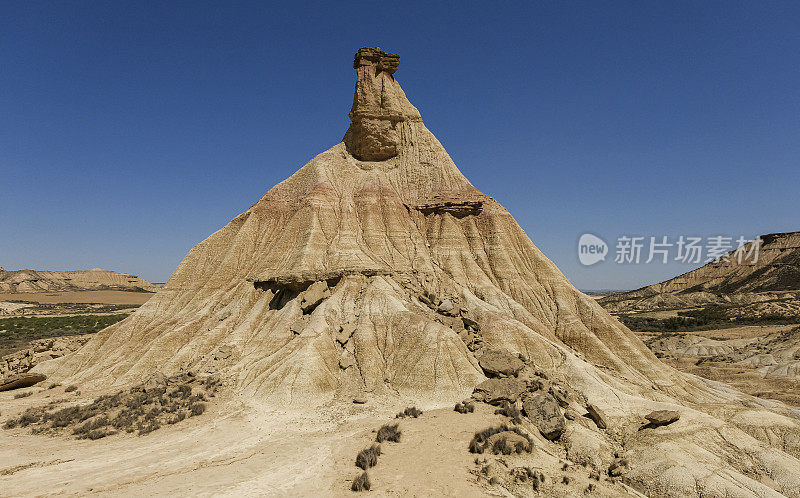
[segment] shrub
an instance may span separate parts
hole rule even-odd
[[[411,417],[416,418],[420,416],[423,412],[415,407],[406,407],[405,410],[397,414],[395,418],[400,418]]]
[[[497,454],[501,453],[508,455],[514,453],[531,452],[533,447],[532,441],[529,435],[517,427],[510,427],[505,424],[501,424],[500,426],[486,429],[475,433],[468,447],[470,453],[474,453],[481,454],[488,449]],[[488,447],[490,437],[501,432],[512,432],[524,438],[526,442],[518,441],[512,446],[505,437],[495,440],[491,448]]]
[[[33,394],[33,391],[28,391],[26,392],[21,392],[17,393],[14,395],[14,399],[18,399],[30,396]]]
[[[164,425],[177,423],[189,416],[202,415],[207,406],[199,401],[206,399],[203,393],[191,394],[192,388],[187,384],[195,381],[191,376],[175,376],[166,381],[178,385],[167,395],[165,385],[145,388],[140,386],[109,395],[103,395],[95,399],[91,404],[82,406],[72,406],[56,409],[54,402],[40,408],[30,408],[17,418],[6,421],[4,427],[8,429],[20,426],[25,427],[32,424],[40,424],[32,429],[37,433],[52,432],[70,427],[72,433],[79,438],[95,439],[113,434],[123,430],[129,433],[136,431],[141,435],[148,434]],[[76,386],[70,386],[66,391],[76,390]]]
[[[72,392],[77,390],[78,389],[76,385],[71,385],[65,388],[65,392]]]
[[[521,413],[518,407],[514,404],[509,403],[508,401],[504,401],[503,406],[495,411],[495,414],[503,415],[511,418],[514,423],[521,423],[522,419]]]
[[[160,424],[157,422],[153,422],[145,425],[141,423],[138,425],[138,435],[145,435],[156,430],[160,428]]]
[[[399,442],[401,436],[401,432],[398,427],[399,424],[395,423],[396,424],[388,424],[384,425],[379,429],[377,433],[376,440],[379,444],[385,441]]]
[[[157,419],[159,414],[163,413],[163,409],[159,406],[155,406],[146,413],[144,417],[146,421],[153,421]]]
[[[475,411],[475,406],[473,402],[460,402],[455,405],[454,410],[455,411],[462,414],[471,413]]]
[[[124,429],[128,432],[132,432],[135,419],[132,413],[127,410],[123,410],[116,416],[112,422],[112,426],[118,429]]]
[[[49,413],[44,417],[51,422],[51,427],[55,428],[66,427],[72,423],[81,421],[81,409],[78,407],[66,407],[53,413]]]
[[[376,465],[377,463],[377,458],[381,453],[380,445],[373,444],[371,447],[360,451],[357,456],[355,462],[356,466],[364,470],[366,470]]]
[[[191,387],[187,385],[183,384],[178,386],[177,388],[169,393],[169,396],[175,398],[188,398],[191,394]]]
[[[29,425],[37,422],[41,419],[42,415],[42,411],[38,409],[32,408],[28,408],[20,417],[18,420],[19,426],[25,427]]]
[[[195,416],[200,415],[205,412],[206,406],[206,405],[202,403],[193,403],[195,404],[191,405],[190,412],[190,416]]]
[[[60,317],[17,317],[0,319],[0,330],[7,331],[0,336],[0,356],[4,356],[15,351],[25,349],[32,340],[61,336],[94,333],[127,317],[129,314],[117,314],[113,315],[75,315]]]
[[[97,429],[109,425],[109,419],[104,415],[100,416],[89,420],[79,427],[74,430],[72,434],[77,435],[81,438],[97,439],[97,437],[89,437],[93,432],[96,436]],[[105,431],[103,431],[103,438],[105,435]]]
[[[169,418],[167,419],[167,423],[170,424],[174,424],[179,422],[185,419],[186,417],[186,413],[182,411],[173,415]]]
[[[371,489],[371,483],[367,472],[365,471],[352,482],[351,489],[353,492],[367,491]]]

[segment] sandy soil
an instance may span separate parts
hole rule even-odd
[[[143,436],[121,434],[94,441],[30,434],[30,428],[0,430],[0,496],[39,496],[52,494],[118,496],[355,496],[350,490],[351,481],[362,472],[354,464],[356,453],[374,443],[376,430],[385,423],[395,422],[394,414],[405,406],[394,401],[390,406],[373,399],[366,405],[338,402],[310,412],[280,410],[240,398],[217,397],[204,414]],[[486,477],[481,477],[475,455],[468,452],[468,444],[475,432],[508,420],[494,413],[494,407],[478,403],[475,413],[460,415],[449,406],[426,410],[419,418],[399,419],[402,436],[399,443],[384,442],[377,466],[369,470],[372,487],[371,496],[509,496],[500,487],[489,485]],[[598,496],[620,496],[625,486],[607,480],[589,481],[589,471],[580,465],[564,466],[565,461],[557,456],[558,447],[537,436],[533,453],[505,457],[481,456],[480,460],[500,458],[511,466],[526,465],[548,475],[547,496],[576,496],[592,481],[603,490]],[[29,397],[14,400],[11,393],[0,393],[3,419],[20,414],[26,407],[39,406],[53,400],[88,401],[92,398],[83,394],[76,397],[59,389],[38,391]],[[565,475],[570,475],[570,484],[561,483]]]
[[[374,430],[393,419],[393,411],[365,405],[342,404],[313,413],[282,411],[229,399],[211,405],[206,414],[143,436],[124,434],[93,441],[32,435],[28,429],[0,430],[0,494],[7,496],[36,496],[44,494],[97,494],[107,496],[133,495],[144,496],[190,495],[195,496],[318,495],[351,496],[350,483],[361,471],[353,465],[356,454],[374,441]],[[400,421],[404,436],[400,443],[384,443],[379,465],[370,471],[374,494],[400,496],[474,496],[483,493],[470,472],[474,458],[466,449],[473,432],[501,419],[486,407],[482,412],[462,416],[448,408],[425,414],[420,418]],[[53,399],[70,398],[69,394],[41,391],[28,398],[15,399],[8,393],[0,393],[3,416],[17,414],[28,406],[37,406]],[[454,421],[459,423],[459,430],[453,430]]]
[[[154,293],[106,290],[102,291],[74,291],[58,292],[36,293],[0,293],[0,301],[25,301],[46,304],[69,303],[94,303],[128,305],[134,305],[138,306],[143,304],[152,297]]]

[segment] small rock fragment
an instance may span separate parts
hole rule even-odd
[[[609,476],[615,477],[619,477],[626,473],[628,469],[628,462],[626,458],[622,458],[614,461],[610,466],[608,472]]]
[[[479,324],[474,320],[468,317],[464,316],[461,317],[463,323],[466,328],[472,329],[476,331],[480,330]]]
[[[342,370],[345,370],[355,365],[355,362],[352,356],[348,355],[344,355],[339,361],[339,365]]]
[[[590,403],[587,407],[587,411],[590,418],[594,421],[598,428],[603,429],[607,429],[607,419],[604,413],[600,408],[595,405]]]
[[[355,325],[351,323],[346,323],[348,324],[343,325],[340,330],[337,334],[336,340],[340,345],[344,346],[349,340],[352,336],[356,329]]]
[[[330,291],[326,281],[317,281],[310,285],[307,290],[303,292],[300,306],[304,314],[310,313],[314,309],[326,298],[330,296]]]
[[[437,308],[439,312],[447,314],[447,313],[451,312],[454,308],[454,306],[451,300],[447,299],[445,299],[439,304],[438,308]]]
[[[568,396],[566,390],[560,387],[555,385],[550,387],[549,392],[562,408],[566,408],[568,405]]]

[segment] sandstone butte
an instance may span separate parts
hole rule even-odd
[[[77,353],[38,365],[32,372],[48,374],[49,381],[80,384],[82,388],[112,389],[144,381],[156,371],[168,375],[188,370],[219,373],[240,398],[303,409],[365,397],[375,400],[403,397],[426,405],[451,406],[486,379],[475,355],[488,348],[518,353],[604,415],[608,428],[592,432],[584,450],[596,454],[612,439],[625,446],[629,468],[625,482],[649,496],[800,496],[800,424],[795,413],[781,403],[755,399],[713,382],[678,372],[660,362],[632,333],[593,300],[576,290],[495,199],[480,192],[462,175],[441,144],[426,127],[394,77],[400,58],[377,49],[361,48],[354,59],[357,78],[349,128],[341,142],[318,155],[231,222],[192,249],[164,287],[132,316],[98,333]],[[646,413],[666,409],[680,411],[680,421],[657,430],[638,430]]]

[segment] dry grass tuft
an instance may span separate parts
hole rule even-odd
[[[533,442],[529,435],[517,427],[501,424],[500,426],[486,429],[475,433],[468,447],[470,453],[474,453],[481,454],[488,450],[495,454],[500,454],[509,455],[515,453],[531,452],[533,447]],[[492,436],[503,432],[512,432],[522,437],[524,441],[518,441],[513,444],[505,437],[497,438],[489,448],[489,439]]]
[[[522,417],[521,412],[518,407],[514,404],[509,403],[508,401],[504,401],[503,406],[495,411],[495,414],[503,415],[510,418],[514,423],[518,424],[522,422]]]
[[[462,414],[470,413],[474,412],[475,408],[475,404],[472,402],[460,402],[455,405],[454,410],[455,411]]]
[[[399,429],[399,424],[395,423],[396,424],[387,424],[382,426],[377,432],[376,441],[380,443],[385,442],[383,441],[399,442],[402,433]]]
[[[424,412],[414,407],[407,407],[401,412],[396,415],[396,418],[403,418],[410,417],[417,418]]]
[[[376,465],[377,463],[377,458],[381,453],[381,449],[380,445],[373,444],[371,447],[360,451],[357,456],[355,462],[356,466],[364,470],[366,470]]]
[[[367,472],[365,471],[352,482],[351,489],[354,492],[367,491],[371,489],[371,483]]]

